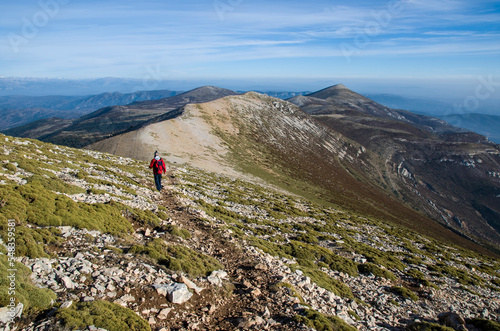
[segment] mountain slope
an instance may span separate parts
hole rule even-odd
[[[407,123],[418,128],[431,132],[440,133],[454,133],[463,132],[463,130],[452,126],[444,121],[439,119],[412,113],[408,111],[386,107],[351,90],[341,84],[337,84],[306,96],[299,96],[289,99],[290,102],[297,104],[306,102],[309,106],[308,113],[317,115],[324,114],[334,114],[356,115],[355,110],[358,116],[367,115],[382,119],[395,120]],[[323,100],[318,104],[320,105],[325,103],[329,106],[326,110],[324,107],[312,108],[312,104],[318,105],[317,99]],[[307,97],[313,98],[308,101],[305,101]]]
[[[177,108],[190,102],[204,102],[214,100],[227,95],[232,95],[238,93],[225,89],[208,86],[204,86],[172,97],[158,100],[135,102],[125,106],[118,106],[106,107],[79,118],[63,128],[58,128],[53,126],[55,130],[44,135],[35,137],[41,140],[58,144],[75,147],[82,147],[89,144],[114,135],[139,128],[146,123],[163,114],[168,114],[169,117],[174,117],[179,115]],[[30,136],[30,132],[37,132],[35,128],[31,127],[25,133],[18,129],[11,129],[6,133],[14,133],[21,132],[21,137],[35,138]],[[40,124],[46,127],[48,122],[41,122]]]
[[[81,150],[0,135],[0,228],[3,241],[0,247],[0,293],[8,293],[0,298],[0,306],[8,305],[10,283],[6,269],[16,267],[17,316],[10,328],[60,331],[75,328],[82,330],[96,328],[128,330],[178,329],[233,330],[256,329],[290,330],[331,329],[354,330],[422,328],[438,328],[453,305],[453,318],[464,317],[470,325],[488,325],[492,329],[498,327],[500,304],[500,260],[438,240],[359,214],[317,203],[243,180],[188,167],[169,167],[163,193],[154,192],[152,177],[146,162],[85,150]],[[14,228],[16,236],[15,262],[8,267],[8,240]],[[0,307],[0,318],[5,316],[6,307]]]
[[[480,114],[476,113],[462,114],[454,114],[452,113],[448,115],[438,115],[436,116],[456,126],[479,133],[495,143],[500,144],[500,116],[496,115]]]
[[[182,116],[149,125],[142,128],[95,143],[88,148],[149,161],[155,150],[160,151],[166,160],[180,164],[186,163],[212,171],[224,172],[233,175],[240,173],[246,178],[250,175],[260,178],[269,183],[301,195],[324,199],[344,207],[423,231],[427,234],[451,238],[466,245],[471,243],[400,203],[383,189],[389,185],[383,175],[383,170],[378,167],[379,157],[362,146],[327,128],[295,106],[284,101],[252,92],[239,96],[232,96],[202,104],[189,104],[182,109]]]
[[[1,130],[13,135],[12,131],[6,132],[7,129],[18,127],[39,120],[55,117],[66,119],[78,118],[98,109],[116,105],[125,105],[137,101],[161,99],[176,95],[177,92],[166,90],[159,90],[157,91],[142,91],[125,94],[119,93],[104,93],[85,97],[79,96],[0,96],[0,115],[3,119],[0,125]]]
[[[386,189],[395,193],[403,201],[424,212],[457,231],[498,246],[500,242],[500,228],[497,221],[500,217],[499,201],[500,185],[497,175],[500,164],[500,151],[498,147],[488,142],[486,138],[472,132],[462,132],[436,119],[403,111],[389,109],[355,93],[342,86],[335,86],[310,95],[289,99],[328,127],[359,143],[368,150],[377,153],[380,158],[378,168],[387,185]]]

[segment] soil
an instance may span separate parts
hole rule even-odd
[[[204,251],[218,260],[223,266],[229,277],[230,281],[218,290],[203,290],[200,295],[194,294],[190,300],[180,307],[176,308],[176,316],[168,320],[168,326],[165,326],[166,330],[180,330],[187,329],[214,330],[253,329],[296,330],[301,328],[292,320],[295,314],[292,307],[295,302],[272,286],[281,279],[270,271],[259,268],[255,268],[258,262],[251,259],[238,245],[233,239],[223,237],[217,227],[199,219],[178,202],[175,196],[168,192],[162,192],[162,199],[159,204],[165,206],[171,214],[171,218],[181,227],[190,231],[193,237],[188,242],[194,245],[193,249]],[[256,316],[260,316],[265,320],[271,318],[277,324],[265,326],[245,327],[245,322]],[[176,179],[171,173],[163,177],[171,185],[175,185]]]

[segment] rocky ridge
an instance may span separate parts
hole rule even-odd
[[[380,221],[343,211],[336,206],[320,204],[237,179],[186,167],[170,168],[162,194],[152,190],[152,179],[145,163],[111,155],[2,136],[3,144],[0,172],[0,222],[15,217],[17,227],[41,233],[52,231],[54,237],[37,240],[42,252],[32,248],[21,254],[23,233],[19,232],[17,261],[29,268],[33,285],[56,292],[57,298],[50,305],[27,311],[6,329],[41,330],[61,330],[76,322],[70,319],[71,313],[83,314],[85,307],[101,307],[103,300],[131,312],[142,320],[129,329],[178,330],[188,329],[211,330],[247,329],[304,330],[328,325],[365,330],[386,330],[403,329],[416,322],[438,323],[442,313],[457,313],[465,319],[481,318],[498,322],[500,318],[499,260],[442,243]],[[81,208],[100,205],[118,208],[131,227],[124,233],[101,229],[89,219],[87,224],[53,224],[45,225],[19,212],[10,215],[13,191],[30,187],[46,178],[46,190],[57,193],[53,199],[60,202],[68,199]],[[95,318],[96,325],[80,324],[76,328],[94,330],[106,327]],[[205,266],[195,268],[185,263],[199,257]],[[2,238],[7,243],[6,228],[2,222]]]

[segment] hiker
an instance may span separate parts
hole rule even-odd
[[[161,182],[162,177],[162,173],[166,173],[166,168],[165,163],[157,151],[155,151],[154,156],[154,157],[151,161],[149,168],[153,168],[154,178],[156,187],[158,191],[161,191],[162,187]]]

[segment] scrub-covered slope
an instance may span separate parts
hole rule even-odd
[[[1,136],[0,194],[1,254],[2,271],[0,278],[1,305],[8,306],[11,297],[20,316],[14,320],[16,327],[28,330],[90,329],[91,325],[110,330],[248,329],[261,330],[351,329],[402,328],[415,323],[439,323],[438,315],[444,320],[451,307],[469,323],[492,326],[499,319],[500,261],[387,224],[375,218],[284,194],[253,183],[192,168],[170,168],[164,179],[166,190],[160,194],[152,189],[152,177],[145,162],[89,151],[73,149],[29,140]],[[16,282],[14,295],[9,294],[10,282],[6,270],[10,252],[15,256]],[[9,234],[15,232],[15,248],[8,252]],[[5,309],[0,309],[0,318],[5,316]]]

